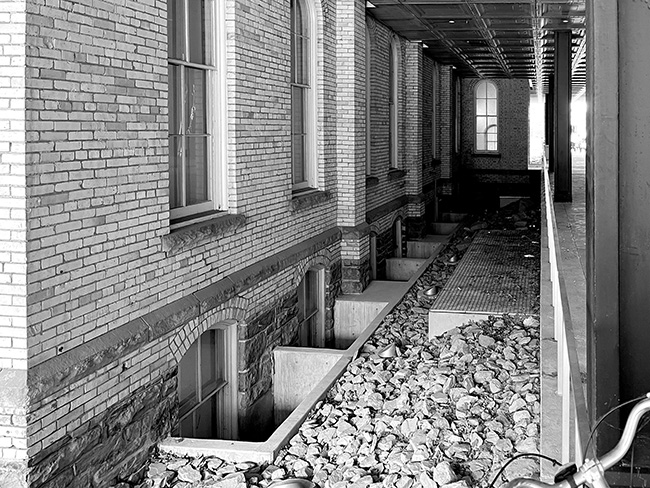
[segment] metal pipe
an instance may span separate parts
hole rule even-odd
[[[619,462],[627,452],[631,446],[635,436],[639,422],[643,415],[650,410],[650,393],[647,393],[645,399],[635,405],[630,413],[625,425],[624,430],[618,443],[612,450],[600,458],[600,463],[605,471]]]

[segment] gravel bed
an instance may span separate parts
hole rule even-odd
[[[454,271],[452,255],[461,260],[476,230],[486,228],[517,228],[530,237],[531,250],[539,254],[538,213],[522,205],[512,205],[498,213],[486,215],[461,230],[379,327],[325,398],[313,410],[304,424],[270,466],[247,463],[230,464],[215,458],[190,459],[156,456],[147,468],[145,480],[140,485],[123,483],[122,488],[129,486],[172,488],[207,487],[228,488],[267,487],[276,481],[297,477],[310,480],[321,488],[365,487],[486,488],[503,465],[516,454],[538,452],[540,395],[539,340],[539,322],[535,316],[496,316],[480,322],[471,322],[430,341],[427,336],[427,312],[434,299],[422,293],[434,285],[442,287]],[[497,486],[507,479],[537,475],[540,463],[535,457],[523,457],[508,465]],[[383,350],[393,357],[380,357]]]

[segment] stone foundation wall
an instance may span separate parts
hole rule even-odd
[[[330,261],[324,256],[312,256],[295,267],[284,272],[256,288],[255,294],[260,294],[270,283],[275,289],[290,276],[289,286],[285,287],[285,294],[264,305],[263,310],[248,317],[240,323],[239,328],[238,388],[239,392],[239,439],[246,441],[263,441],[275,430],[273,416],[273,351],[276,347],[298,345],[299,337],[298,304],[297,287],[306,271],[315,264],[325,265],[324,289],[325,297],[324,324],[326,346],[331,346],[333,342],[333,308],[336,296],[340,293],[342,276],[341,272],[342,264],[340,259]]]
[[[176,372],[176,368],[163,372],[158,380],[134,391],[126,398],[50,445],[42,449],[29,460],[29,488],[52,487],[82,488],[107,486],[125,480],[140,469],[150,453],[151,448],[159,441],[170,434],[177,416]]]

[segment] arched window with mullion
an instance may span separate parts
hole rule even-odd
[[[477,84],[475,92],[475,115],[476,119],[475,136],[475,150],[478,152],[498,152],[498,94],[496,85],[492,81],[482,80]]]
[[[399,65],[399,46],[397,40],[394,38],[390,45],[388,70],[389,80],[389,159],[391,168],[399,168],[399,138],[398,134],[399,128],[399,92],[400,88],[399,83],[400,74]]]
[[[311,58],[312,50],[312,25],[309,7],[304,0],[291,0],[291,107],[292,165],[293,185],[294,189],[306,188],[313,185],[313,172],[311,168],[313,164],[312,141],[313,124],[311,120],[313,116],[312,103],[312,62]]]

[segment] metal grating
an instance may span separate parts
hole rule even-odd
[[[478,232],[450,279],[438,295],[431,309],[432,312],[455,312],[485,314],[520,313],[524,314],[535,313],[538,296],[539,243],[533,243],[529,237],[518,231],[483,230]]]

